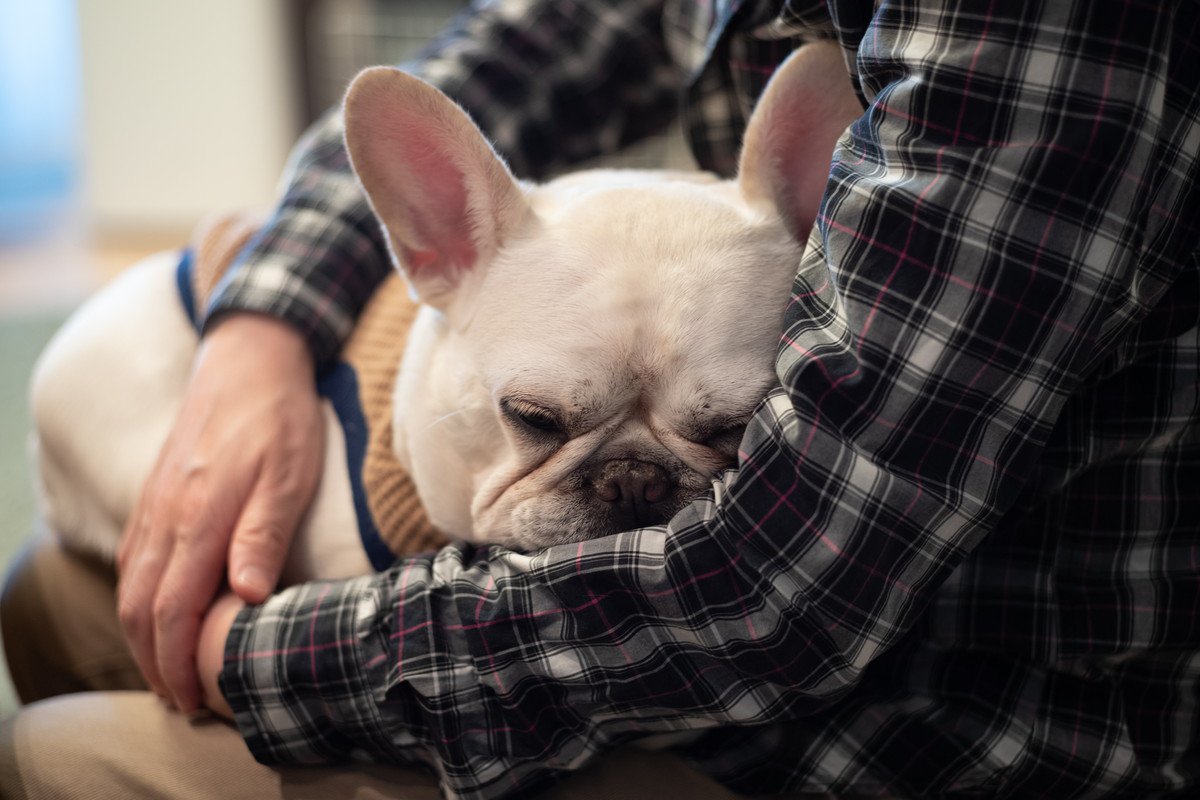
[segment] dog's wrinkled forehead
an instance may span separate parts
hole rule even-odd
[[[581,394],[611,392],[613,385],[661,395],[662,386],[692,400],[708,392],[718,396],[748,371],[748,359],[758,362],[770,356],[763,344],[780,317],[762,310],[776,304],[798,261],[798,247],[779,220],[764,219],[741,203],[735,186],[702,177],[682,179],[602,173],[555,182],[534,191],[530,197],[538,218],[533,234],[511,240],[491,266],[473,325],[506,326],[507,332],[482,344],[493,351],[480,360],[485,364],[503,364],[521,374],[494,376],[495,384],[514,381]]]

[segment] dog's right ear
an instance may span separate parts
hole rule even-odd
[[[775,209],[799,243],[803,244],[815,219],[830,173],[831,159],[838,139],[844,130],[862,114],[863,110],[853,89],[839,45],[833,41],[819,41],[802,46],[778,67],[759,99],[747,125],[737,178],[743,195],[752,206]]]
[[[445,310],[453,301],[460,286],[493,256],[508,235],[524,220],[529,209],[519,185],[467,114],[444,94],[420,80],[394,68],[376,67],[360,73],[349,88],[344,107],[347,148],[354,168],[387,235],[391,247],[407,279],[421,301]]]

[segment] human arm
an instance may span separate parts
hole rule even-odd
[[[662,530],[648,530],[526,555],[460,548],[404,562],[385,574],[346,583],[297,587],[238,617],[227,643],[224,690],[255,756],[270,761],[333,761],[357,749],[379,759],[430,762],[455,796],[490,797],[538,785],[631,735],[720,724],[750,725],[805,714],[849,691],[868,664],[908,630],[946,578],[988,532],[1021,490],[1068,396],[1169,285],[1170,275],[1146,268],[1144,237],[1172,241],[1171,186],[1154,200],[1156,86],[1164,83],[1166,22],[1143,8],[1137,15],[1059,7],[1021,21],[980,13],[938,25],[885,6],[858,52],[872,105],[838,155],[817,233],[788,306],[777,367],[781,383],[749,428],[737,472],[724,475],[714,500],[695,504]],[[1061,31],[1086,25],[1085,35],[1065,37]]]
[[[261,600],[276,583],[293,532],[311,498],[321,457],[320,419],[312,377],[333,359],[363,304],[391,267],[383,237],[346,158],[340,113],[330,113],[300,141],[289,165],[284,196],[266,226],[243,252],[207,309],[204,343],[177,422],[129,522],[122,546],[120,600],[122,621],[138,663],[153,686],[185,710],[194,708],[200,697],[194,669],[195,638],[202,615],[226,573],[235,591],[249,602]],[[658,129],[673,115],[679,78],[665,54],[659,29],[659,3],[635,0],[579,5],[543,1],[482,3],[407,67],[462,101],[521,175],[541,175],[556,166],[612,149]]]

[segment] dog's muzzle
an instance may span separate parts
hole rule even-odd
[[[603,505],[607,506],[613,520],[621,531],[665,522],[678,505],[674,496],[678,487],[665,468],[656,463],[632,459],[614,459],[602,463],[588,478],[596,499]]]

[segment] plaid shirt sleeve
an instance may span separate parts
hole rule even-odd
[[[738,467],[666,526],[525,554],[459,545],[359,580],[294,587],[240,615],[227,642],[223,686],[247,743],[260,761],[313,763],[362,758],[429,764],[450,797],[491,798],[528,792],[639,734],[713,730],[687,746],[695,764],[742,791],[857,791],[902,796],[1135,796],[1196,785],[1197,608],[1198,464],[1197,273],[1200,111],[1196,12],[1133,4],[1051,3],[1036,9],[991,1],[941,13],[884,3],[861,34],[856,60],[870,107],[841,140],[821,215],[787,304],[777,363],[780,385],[767,397],[742,443]],[[1144,400],[1136,383],[1156,387]]]
[[[465,107],[519,176],[538,178],[561,166],[613,151],[664,127],[675,113],[681,76],[666,54],[661,29],[661,0],[616,0],[580,4],[541,0],[478,1],[417,59],[403,67],[436,85]],[[382,233],[351,170],[344,147],[341,113],[333,110],[316,123],[297,144],[286,173],[284,196],[263,231],[244,251],[207,309],[205,327],[234,310],[265,313],[286,321],[304,334],[319,364],[328,364],[348,335],[359,311],[391,267]]]

